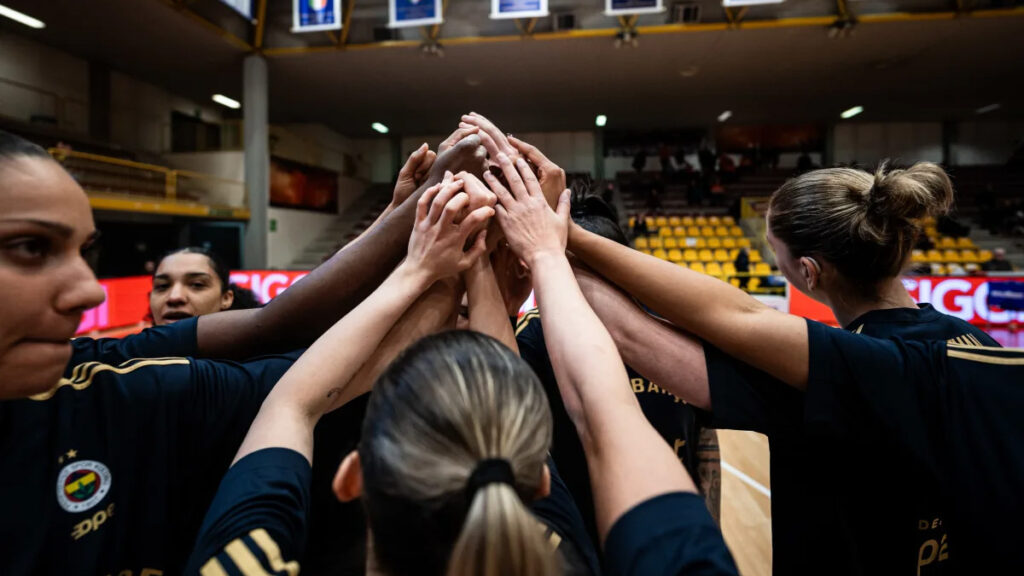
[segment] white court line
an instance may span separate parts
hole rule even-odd
[[[738,477],[742,481],[757,491],[770,499],[771,497],[771,491],[767,488],[755,480],[727,462],[723,460],[720,462],[722,468]]]

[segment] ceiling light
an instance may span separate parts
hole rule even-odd
[[[692,65],[684,68],[679,71],[680,75],[686,78],[690,78],[695,76],[699,70],[697,66]]]
[[[770,4],[781,4],[785,0],[723,0],[723,7],[733,7],[746,6]]]
[[[600,127],[604,127],[606,125],[607,121],[607,116],[602,114],[603,115],[598,115],[595,120],[595,122],[596,126]]]
[[[976,114],[985,114],[997,110],[1002,107],[1000,103],[995,103],[993,104],[976,109]]]
[[[0,5],[0,15],[35,29],[41,29],[45,27],[45,23],[37,19],[2,5]]]
[[[241,107],[241,105],[238,101],[220,94],[216,94],[212,96],[212,100],[217,103],[232,109],[237,109]]]
[[[721,113],[718,117],[718,121],[720,122],[724,122],[728,120],[732,116],[732,112],[730,110],[726,110]]]
[[[383,124],[378,122],[374,122],[371,126],[373,130],[377,132],[382,134],[386,134],[389,132],[389,128]]]
[[[841,119],[848,119],[861,114],[865,109],[861,106],[855,106],[848,109],[841,113]]]

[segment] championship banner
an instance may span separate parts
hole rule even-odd
[[[81,335],[95,331],[101,331],[133,326],[142,326],[149,314],[149,295],[152,285],[152,278],[148,276],[132,276],[98,281],[106,293],[106,300],[99,306],[84,313],[75,335]],[[259,301],[264,304],[279,295],[296,282],[307,275],[308,271],[247,270],[231,272],[229,281],[237,286],[251,290]]]
[[[443,23],[443,18],[441,0],[389,0],[389,28],[416,27]]]
[[[624,15],[643,14],[660,13],[664,11],[662,0],[606,0],[606,6],[605,15],[613,16]]]
[[[903,283],[912,297],[919,303],[929,303],[938,311],[961,319],[975,325],[998,325],[1024,322],[1024,312],[1003,308],[1005,301],[999,302],[998,297],[1000,285],[1013,284],[1017,293],[1021,292],[1023,277],[940,277],[920,276],[904,278]],[[839,325],[830,309],[789,286],[789,313],[834,326]]]
[[[224,4],[228,6],[249,20],[253,20],[252,4],[252,0],[219,0]]]
[[[492,8],[490,16],[491,19],[507,19],[526,18],[545,17],[549,15],[548,8],[548,0],[492,0]]]
[[[341,9],[341,0],[293,0],[293,22],[292,33],[299,33],[342,29]]]

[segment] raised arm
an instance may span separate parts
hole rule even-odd
[[[576,427],[586,453],[593,487],[598,527],[603,540],[617,519],[638,504],[660,494],[677,491],[696,492],[695,486],[671,450],[646,420],[636,399],[627,383],[628,377],[611,338],[583,297],[564,252],[569,211],[569,191],[563,191],[555,213],[550,208],[534,175],[521,159],[514,166],[506,155],[500,154],[498,159],[511,190],[505,189],[493,175],[485,174],[486,181],[498,196],[497,216],[512,248],[530,265],[545,329],[545,340],[566,409]]]
[[[485,153],[478,136],[470,134],[439,155],[431,168],[426,182],[405,202],[367,234],[341,251],[261,309],[222,312],[203,316],[198,320],[197,337],[199,355],[208,357],[241,358],[267,353],[289,350],[309,345],[336,321],[365,299],[388,275],[403,257],[415,217],[417,201],[428,187],[441,181],[447,171],[454,173],[462,170],[478,174],[483,170]]]
[[[570,229],[568,244],[573,254],[598,273],[616,284],[648,307],[674,324],[717,346],[725,352],[801,389],[806,386],[808,367],[808,343],[806,323],[800,318],[779,312],[761,303],[743,291],[713,277],[688,270],[669,262],[652,257],[589,232],[573,224]]]
[[[611,335],[624,362],[677,397],[703,410],[711,410],[709,383],[703,345],[701,341],[683,332],[666,322],[655,318],[643,310],[625,293],[591,271],[580,267],[574,267],[575,277],[587,301]]]
[[[357,395],[350,388],[352,377],[375,351],[390,329],[416,298],[437,280],[462,273],[484,250],[485,234],[478,235],[470,252],[463,252],[463,246],[486,222],[494,211],[489,206],[472,211],[459,225],[455,223],[457,216],[469,205],[468,195],[458,192],[463,184],[457,180],[442,187],[434,187],[417,201],[416,227],[409,242],[408,257],[366,300],[339,321],[309,348],[273,389],[264,402],[237,454],[236,461],[248,454],[268,447],[281,447],[295,450],[311,461],[313,428],[321,415]]]

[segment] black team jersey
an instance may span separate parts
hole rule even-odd
[[[218,484],[268,391],[292,364],[299,353],[263,357],[244,362],[213,361],[193,358],[196,352],[196,319],[146,330],[121,340],[74,339],[72,358],[56,389],[32,398],[0,402],[0,520],[0,575],[13,576],[32,574],[151,576],[179,574]]]
[[[771,463],[773,565],[775,574],[884,574],[927,576],[949,573],[944,569],[958,546],[948,538],[942,504],[937,487],[922,464],[888,448],[875,429],[868,426],[845,435],[809,433],[804,424],[804,394],[706,344],[705,348],[713,414],[706,414],[708,423],[714,427],[757,431],[769,436]],[[848,331],[881,338],[897,337],[907,340],[938,340],[973,346],[999,346],[983,331],[957,318],[939,313],[928,304],[917,307],[870,311],[848,325]],[[833,366],[829,372],[838,379],[846,376],[841,366]],[[885,380],[895,387],[908,385],[898,380]],[[869,372],[873,364],[869,357],[862,368]]]
[[[269,574],[295,576],[302,566],[296,559],[302,556],[307,536],[307,517],[310,507],[309,489],[311,473],[309,464],[300,453],[285,448],[266,448],[245,456],[227,471],[202,526],[195,547],[184,573],[188,575],[214,576],[225,575],[260,576]],[[537,528],[562,558],[566,576],[581,576],[599,573],[597,556],[590,544],[572,498],[558,476],[558,470],[549,459],[551,470],[551,495],[530,505],[538,521]]]
[[[945,564],[949,572],[959,574],[1024,574],[1024,548],[1021,544],[1024,509],[1024,417],[1024,350],[970,346],[940,341],[881,340],[860,336],[808,321],[810,363],[806,399],[806,418],[809,431],[840,436],[858,436],[869,430],[879,449],[914,463],[937,489],[944,528],[952,542]],[[868,461],[856,459],[848,464],[849,468],[872,466]],[[877,574],[895,573],[892,569],[882,568]]]
[[[594,542],[599,542],[594,513],[593,499],[586,459],[576,429],[565,410],[546,347],[542,325],[537,310],[531,310],[518,321],[516,337],[521,357],[532,367],[545,389],[551,407],[554,423],[551,453],[560,470],[562,477],[575,499]],[[696,411],[690,406],[626,366],[631,385],[645,416],[655,429],[674,450],[693,480],[697,483],[699,459],[705,456],[699,452],[700,427]],[[717,453],[712,456],[717,459]]]

